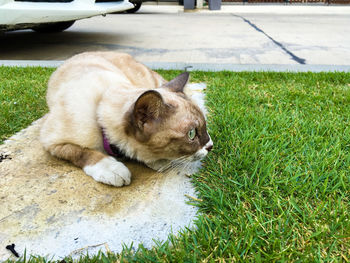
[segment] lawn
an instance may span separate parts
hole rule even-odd
[[[350,73],[269,73],[263,72],[251,73],[245,72],[241,73],[223,72],[216,73],[192,72],[192,82],[207,82],[207,105],[209,109],[209,131],[214,142],[214,148],[205,161],[205,167],[192,178],[200,199],[194,203],[200,210],[195,229],[186,229],[176,236],[170,236],[168,242],[156,245],[151,251],[140,246],[136,252],[126,247],[120,255],[111,254],[82,258],[81,262],[183,262],[222,262],[241,261],[264,262],[301,262],[328,261],[337,262],[350,260],[350,172],[350,130],[349,126],[350,108]],[[53,69],[31,68],[4,68],[0,69],[0,142],[47,112],[44,96],[46,82]],[[179,73],[175,71],[159,71],[162,75],[169,79]],[[44,258],[34,257],[29,262],[45,262]]]

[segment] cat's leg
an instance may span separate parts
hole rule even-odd
[[[131,174],[128,168],[122,163],[110,156],[108,156],[98,151],[78,146],[78,145],[66,143],[67,144],[59,144],[48,147],[48,151],[54,156],[58,157],[58,158],[67,160],[71,162],[75,165],[83,169],[86,174],[94,178],[96,181],[115,186],[129,185],[131,180]]]

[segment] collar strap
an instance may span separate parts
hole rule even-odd
[[[115,145],[114,144],[110,144],[106,135],[105,134],[104,130],[102,128],[103,145],[103,146],[105,150],[109,155],[114,157],[119,158],[123,157],[123,155],[119,148]]]

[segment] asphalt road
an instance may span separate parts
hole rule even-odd
[[[247,64],[330,65],[350,65],[350,6],[274,6],[270,5],[260,6],[223,6],[222,11],[212,11],[184,12],[182,7],[176,6],[166,6],[144,5],[137,14],[112,14],[105,17],[95,17],[78,21],[69,29],[65,32],[52,34],[40,34],[28,30],[8,32],[0,36],[0,60],[63,60],[73,55],[84,51],[103,50],[114,50],[130,53],[142,62],[151,63],[182,63]]]

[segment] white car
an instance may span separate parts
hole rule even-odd
[[[117,0],[112,2],[111,0],[97,0],[99,1],[91,0],[0,0],[0,31],[8,31],[22,29],[32,29],[39,32],[60,32],[70,27],[77,20],[90,17],[112,13],[125,11],[134,8],[134,5],[127,0]]]

